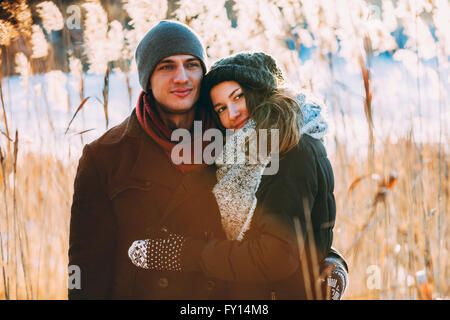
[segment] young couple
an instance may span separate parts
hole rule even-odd
[[[81,285],[69,290],[69,299],[340,299],[347,283],[347,267],[343,258],[331,248],[336,210],[333,192],[334,185],[333,172],[322,141],[328,125],[320,115],[321,106],[301,94],[292,94],[282,87],[283,76],[274,59],[265,53],[243,53],[218,60],[207,73],[204,48],[195,33],[186,26],[176,22],[162,21],[147,33],[138,46],[136,56],[139,78],[143,91],[130,117],[84,148],[75,180],[70,229],[69,265],[77,265],[80,271]],[[239,154],[248,159],[253,133],[276,128],[278,135],[267,136],[268,151],[275,142],[277,155],[270,153],[251,162],[217,161],[214,166],[203,163],[178,163],[172,151],[178,142],[171,139],[174,129],[192,130],[194,121],[202,121],[203,130],[214,128],[235,130],[224,142],[222,159]],[[275,161],[279,161],[276,174],[265,174]]]

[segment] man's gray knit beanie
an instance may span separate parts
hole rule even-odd
[[[197,57],[201,61],[204,73],[206,70],[206,54],[202,44],[199,39],[198,35],[191,29],[185,25],[178,22],[163,20],[149,31],[140,42],[136,50],[135,57],[137,65],[139,80],[142,89],[147,92],[150,77],[158,63],[165,58],[172,55],[183,54],[191,55]]]

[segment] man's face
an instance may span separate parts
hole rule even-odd
[[[203,71],[201,63],[199,59],[191,55],[174,55],[165,58],[157,64],[150,78],[150,88],[156,101],[162,108],[165,112],[175,114],[182,114],[190,111],[199,98],[201,81],[203,76]]]

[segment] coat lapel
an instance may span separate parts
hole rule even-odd
[[[129,125],[127,126],[128,136],[133,137],[137,137],[139,141],[138,154],[129,176],[134,180],[144,182],[154,182],[165,186],[172,190],[171,198],[168,205],[162,215],[162,222],[181,205],[186,201],[195,196],[200,189],[207,189],[211,190],[216,182],[214,166],[209,166],[188,172],[184,174],[175,167],[159,145],[150,138],[140,126],[134,110],[131,116]]]
[[[183,174],[173,166],[170,160],[160,147],[149,137],[141,137],[139,144],[139,149],[136,161],[131,171],[130,176],[134,179],[138,180],[153,181],[159,184],[161,184],[171,189],[177,188],[182,178]]]
[[[177,170],[172,164],[170,160],[164,152],[161,147],[156,144],[153,139],[151,139],[141,127],[138,121],[135,109],[130,118],[127,128],[127,136],[137,138],[139,145],[136,159],[131,169],[130,177],[135,180],[153,181],[172,189],[176,188],[179,184],[183,174]]]
[[[215,166],[208,166],[203,168],[189,172],[184,175],[180,184],[175,190],[167,208],[163,213],[161,220],[161,224],[180,206],[186,201],[197,195],[202,190],[211,190],[216,182],[215,175]]]

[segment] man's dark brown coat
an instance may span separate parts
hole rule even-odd
[[[224,286],[223,282],[208,278],[197,272],[159,272],[140,269],[133,265],[128,257],[128,249],[134,240],[147,238],[149,229],[168,229],[176,233],[198,239],[202,239],[209,236],[224,237],[218,208],[211,189],[216,181],[214,167],[207,167],[184,175],[174,167],[162,150],[142,129],[134,111],[124,122],[108,131],[100,138],[84,147],[75,180],[70,226],[69,264],[79,266],[81,273],[81,289],[69,289],[69,299],[205,299],[224,298]]]

